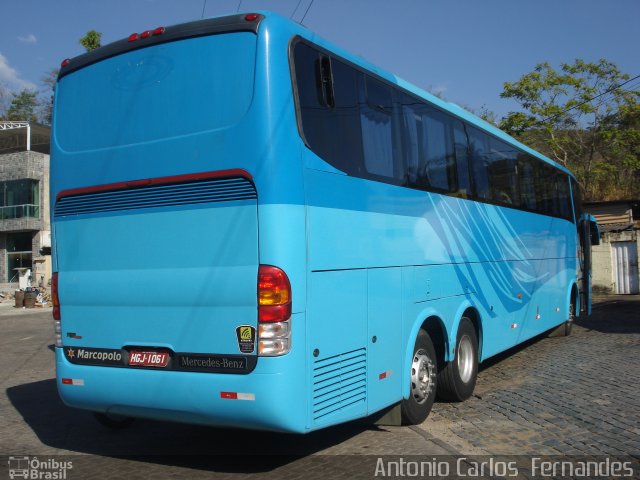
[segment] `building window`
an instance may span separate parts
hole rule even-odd
[[[0,219],[31,218],[40,218],[40,195],[39,184],[38,180],[24,179],[22,180],[17,180],[0,182]]]
[[[18,282],[18,269],[23,268],[27,268],[32,269],[32,250],[33,232],[21,233],[7,234],[7,277],[10,282]]]

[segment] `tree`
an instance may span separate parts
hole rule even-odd
[[[52,68],[48,73],[43,76],[41,80],[43,85],[43,87],[40,92],[40,97],[38,101],[38,107],[40,122],[46,125],[51,125],[52,121],[55,88],[59,70],[58,68]]]
[[[4,119],[7,108],[8,110],[9,102],[10,92],[8,88],[4,85],[0,83],[0,120]]]
[[[80,44],[85,48],[88,53],[96,49],[101,47],[101,39],[102,33],[94,30],[89,30],[86,35],[79,40]]]
[[[18,93],[12,93],[12,99],[6,115],[6,119],[12,121],[22,121],[37,122],[36,108],[37,106],[36,92],[26,89],[25,89]]]
[[[640,92],[621,88],[631,77],[620,71],[615,64],[603,59],[595,63],[589,63],[577,58],[572,64],[561,64],[559,72],[547,63],[538,64],[533,71],[524,75],[516,82],[506,82],[501,97],[515,99],[524,111],[510,112],[500,123],[500,127],[574,171],[582,185],[588,198],[604,197],[610,194],[608,186],[614,181],[615,173],[620,170],[622,160],[609,147],[618,116],[638,103]],[[618,135],[616,141],[625,143],[629,138]],[[625,163],[633,169],[633,162]],[[627,148],[620,146],[617,153]]]

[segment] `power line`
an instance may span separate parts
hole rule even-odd
[[[293,19],[294,16],[296,12],[297,12],[299,7],[302,2],[302,0],[299,0],[295,8],[289,18],[292,19]]]
[[[535,123],[531,126],[537,126],[543,123],[557,118],[567,113],[572,110],[580,107],[593,101],[594,100],[612,92],[635,80],[640,78],[640,75],[636,75],[636,76],[616,86],[612,87],[607,90],[584,101],[578,104],[572,106],[556,114],[542,119]]]
[[[204,0],[203,6],[202,10],[201,19],[204,18],[205,8],[206,8],[207,0]]]
[[[314,2],[314,0],[311,0],[311,1],[304,14],[300,22],[300,24],[303,24],[304,20],[306,17],[310,9]]]
[[[241,5],[242,5],[242,1],[244,0],[239,0],[238,6],[237,8],[237,12],[235,13],[239,13]]]

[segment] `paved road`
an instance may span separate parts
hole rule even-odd
[[[551,455],[640,455],[640,297],[602,297],[588,320],[579,322],[570,338],[540,338],[488,362],[480,372],[475,396],[463,404],[437,403],[427,421],[419,427],[377,427],[366,424],[345,425],[302,436],[226,430],[141,420],[125,431],[112,432],[96,424],[89,413],[66,408],[58,399],[54,378],[50,311],[20,310],[0,304],[0,352],[0,455],[49,457],[68,454],[75,465],[68,478],[151,478],[180,477],[204,478],[216,471],[216,478],[242,478],[256,473],[275,478],[321,477],[372,478],[378,455],[425,459],[444,454],[471,455]],[[7,461],[1,461],[0,480],[5,474]],[[223,456],[208,457],[212,452]]]

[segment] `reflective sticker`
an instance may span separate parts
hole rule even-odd
[[[248,354],[253,353],[255,349],[255,340],[256,336],[255,334],[256,330],[253,326],[245,325],[241,325],[236,328],[236,331],[239,349],[241,353]]]
[[[247,400],[251,401],[255,400],[255,394],[251,393],[229,392],[220,392],[220,396],[222,399],[237,400]]]
[[[391,376],[393,372],[390,370],[384,372],[380,374],[379,375],[379,380],[382,380]]]
[[[62,384],[65,385],[84,386],[84,379],[80,379],[62,378],[61,381]]]

